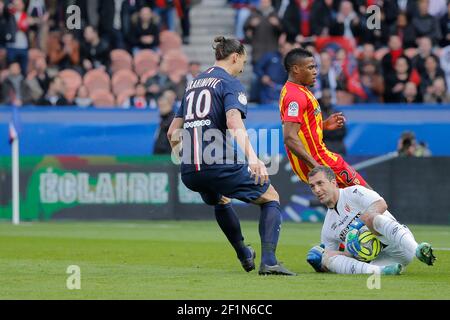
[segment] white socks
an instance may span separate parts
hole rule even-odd
[[[395,245],[399,246],[412,255],[415,255],[415,251],[418,245],[409,229],[405,226],[400,224],[395,220],[392,219],[385,215],[381,214],[376,216],[373,221],[373,228],[390,242]]]
[[[335,273],[340,274],[380,274],[382,267],[359,261],[353,258],[348,257],[343,255],[337,255],[328,258],[326,265],[327,269]]]

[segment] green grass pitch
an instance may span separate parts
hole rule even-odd
[[[214,221],[176,221],[134,222],[72,222],[24,223],[17,227],[5,222],[0,223],[0,299],[225,299],[435,299],[450,299],[450,226],[410,226],[418,242],[429,241],[436,249],[437,262],[435,266],[429,267],[415,260],[401,276],[381,277],[381,288],[369,290],[366,286],[368,275],[340,275],[315,273],[305,261],[306,251],[319,241],[321,225],[283,223],[277,256],[289,268],[299,273],[298,277],[258,276],[256,271],[247,274],[243,271],[230,246]],[[257,263],[259,264],[259,239],[256,222],[242,222],[242,228],[248,242],[257,250]],[[81,290],[70,290],[66,289],[66,281],[69,276],[66,272],[69,265],[79,265],[81,273]]]

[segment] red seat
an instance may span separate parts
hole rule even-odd
[[[121,70],[113,74],[112,81],[112,87],[114,95],[118,96],[120,93],[128,89],[134,89],[136,84],[138,83],[138,78],[136,74],[129,70]]]
[[[156,74],[158,71],[160,59],[160,56],[155,52],[151,50],[141,50],[135,55],[134,60],[134,66],[136,74],[140,77],[144,74],[149,72],[150,71],[154,72]]]
[[[176,33],[172,31],[171,31],[166,30],[161,32],[159,36],[160,42],[159,48],[163,54],[163,55],[168,52],[172,50],[181,50],[182,46],[182,41],[180,36]]]
[[[111,61],[111,69],[113,73],[123,69],[131,70],[133,65],[133,59],[131,55],[125,50],[121,49],[114,49],[116,50],[112,50],[110,55]]]
[[[82,83],[82,79],[81,75],[77,72],[73,70],[70,69],[67,69],[60,71],[58,75],[64,83],[66,91],[65,92],[64,96],[70,101],[71,101],[75,98],[77,90],[80,87]]]
[[[189,67],[189,60],[187,56],[183,53],[181,51],[173,50],[163,56],[163,62],[161,62],[165,64],[166,73],[170,75],[173,74],[179,75],[183,75],[187,74]]]
[[[115,99],[111,92],[103,90],[98,90],[93,93],[90,96],[92,100],[95,107],[106,108],[114,108],[115,106]]]
[[[94,69],[89,71],[85,74],[85,75],[83,79],[83,83],[87,88],[90,94],[98,90],[101,90],[110,91],[110,86],[111,81],[109,76],[104,70],[100,69]]]

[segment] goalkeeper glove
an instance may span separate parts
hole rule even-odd
[[[319,246],[315,246],[308,251],[307,256],[307,262],[314,268],[316,272],[323,272],[321,263],[322,261],[322,256],[326,247],[322,244]]]
[[[350,230],[354,229],[359,230],[365,225],[359,218],[357,218],[353,220],[349,225]]]
[[[352,254],[355,258],[358,257],[358,253],[361,249],[361,248],[358,237],[359,233],[359,229],[352,229],[347,233],[346,238],[346,248],[348,252]]]

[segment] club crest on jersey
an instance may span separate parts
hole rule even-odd
[[[246,93],[240,92],[238,95],[238,101],[243,105],[247,105],[248,101],[247,103],[247,98],[245,94]]]
[[[344,208],[346,212],[350,213],[351,211],[351,209],[349,205],[347,204],[345,204]]]
[[[298,116],[299,110],[299,106],[297,102],[293,101],[294,102],[289,103],[288,108],[288,116]]]

